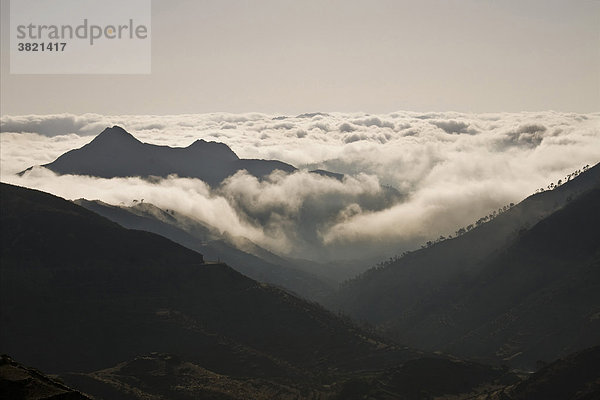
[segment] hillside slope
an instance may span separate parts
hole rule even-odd
[[[216,374],[193,363],[168,354],[153,353],[141,356],[107,369],[86,374],[69,374],[66,378],[82,389],[94,392],[98,397],[108,400],[139,400],[153,398],[158,394],[165,400],[249,400],[304,400],[358,400],[362,399],[383,400],[444,400],[467,399],[478,393],[500,389],[520,381],[517,376],[502,368],[495,368],[475,363],[438,357],[429,357],[409,361],[400,366],[382,371],[363,371],[335,384],[321,385],[308,389],[295,381],[278,382],[274,383],[261,378],[233,377]]]
[[[27,367],[20,364],[5,354],[0,357],[0,399],[13,400],[91,400],[89,397],[67,386],[60,382],[45,375],[36,369]]]
[[[282,290],[251,280],[223,264],[204,264],[200,254],[152,233],[126,229],[66,200],[38,191],[2,184],[0,215],[2,264],[0,270],[0,341],[3,350],[25,363],[49,372],[87,372],[109,367],[142,354],[157,352],[179,355],[216,373],[313,382],[317,377],[357,370],[378,369],[397,364],[419,354],[383,342],[315,304],[299,299]]]
[[[384,268],[371,270],[345,286],[331,304],[356,317],[376,324],[404,343],[431,350],[451,351],[458,355],[482,358],[489,361],[508,362],[518,366],[530,368],[539,359],[548,360],[597,343],[600,332],[595,313],[600,312],[598,253],[600,245],[596,228],[599,224],[599,205],[600,169],[597,165],[570,182],[552,191],[532,196],[495,219],[461,236],[409,254]]]
[[[333,292],[333,285],[327,283],[313,275],[290,267],[286,264],[270,262],[255,255],[241,250],[236,245],[240,240],[231,239],[211,228],[171,210],[166,211],[147,203],[143,203],[130,207],[110,205],[99,201],[90,201],[83,199],[78,199],[75,203],[115,222],[128,229],[137,229],[155,233],[174,241],[188,248],[202,253],[207,260],[220,260],[239,272],[255,280],[279,286],[308,299],[316,301],[324,298]],[[263,248],[261,253],[268,253]]]
[[[415,364],[424,354],[385,341],[316,305],[297,298],[282,290],[251,280],[223,264],[204,263],[200,254],[152,233],[126,229],[73,203],[39,191],[2,184],[0,188],[1,265],[0,272],[0,341],[2,348],[24,362],[51,373],[57,373],[70,385],[105,400],[144,399],[215,399],[244,400],[249,398],[314,399],[348,399],[365,389],[383,399],[428,399],[432,394],[453,396],[460,393],[480,393],[481,386],[497,388],[505,382],[515,383],[516,377],[507,370],[430,355]]]
[[[484,396],[477,397],[478,400],[545,400],[550,399],[573,400],[594,400],[600,398],[600,347],[596,346],[567,356],[548,364],[525,380]]]

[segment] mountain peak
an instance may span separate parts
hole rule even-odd
[[[103,130],[91,143],[112,143],[120,145],[130,143],[142,143],[123,128],[119,126],[115,125],[112,127],[108,127]]]
[[[188,146],[188,148],[204,147],[217,146],[225,148],[230,148],[224,143],[220,142],[210,141],[210,142],[203,139],[198,139]]]
[[[196,140],[187,147],[190,148],[199,148],[204,147],[210,143],[216,143],[214,142],[208,142],[203,139],[198,139]]]
[[[208,142],[203,139],[199,139],[190,144],[187,148],[185,148],[204,155],[209,154],[213,156],[218,156],[222,160],[234,161],[240,159],[233,151],[229,146],[224,143],[212,141]]]

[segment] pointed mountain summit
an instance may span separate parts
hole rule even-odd
[[[194,142],[184,149],[189,151],[198,156],[207,157],[215,157],[221,160],[227,160],[231,162],[239,160],[239,158],[226,144],[218,142],[212,141],[208,142],[202,139],[199,139]]]
[[[260,179],[277,170],[291,173],[297,170],[291,165],[275,160],[241,159],[224,143],[197,140],[186,148],[155,145],[141,142],[121,127],[114,126],[105,129],[89,143],[78,149],[72,150],[62,155],[52,162],[43,166],[59,174],[85,175],[104,178],[123,177],[140,177],[145,178],[153,176],[164,177],[174,174],[181,177],[198,178],[212,186],[218,186],[223,180],[241,170],[245,170],[250,174]]]
[[[120,126],[114,125],[116,126],[106,128],[97,136],[89,143],[98,146],[123,145],[139,145],[144,144],[137,139]]]

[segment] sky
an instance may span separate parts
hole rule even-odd
[[[447,235],[510,202],[516,202],[583,166],[600,162],[600,1],[583,0],[473,1],[305,0],[207,1],[152,0],[152,61],[150,74],[112,75],[16,75],[8,72],[9,1],[1,0],[0,116],[0,177],[3,181],[36,188],[70,199],[85,198],[126,205],[142,198],[160,207],[174,209],[229,234],[244,236],[276,253],[323,260],[368,256],[381,259],[415,248],[440,235]],[[14,174],[29,167],[50,162],[66,151],[83,146],[106,127],[118,124],[146,143],[183,147],[201,138],[226,143],[241,157],[282,160],[304,170],[321,168],[346,175],[342,182],[302,171],[291,175],[276,174],[261,182],[241,172],[214,189],[197,180],[173,177],[150,182],[136,178],[114,179],[58,175],[39,167],[20,177]]]
[[[423,111],[510,112],[549,110],[586,113],[600,111],[600,2],[591,0],[472,1],[468,0],[433,1],[359,0],[304,1],[276,0],[238,1],[227,0],[211,1],[157,0],[152,2],[152,72],[148,75],[10,75],[8,65],[9,0],[1,0],[2,41],[0,115],[72,113],[127,114],[156,115],[219,112],[254,112],[292,114],[313,111],[386,113],[401,110]]]

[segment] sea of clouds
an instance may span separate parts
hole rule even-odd
[[[161,116],[83,114],[3,116],[1,120],[0,148],[2,181],[42,190],[70,199],[85,198],[126,205],[141,199],[163,208],[173,209],[204,222],[232,235],[243,236],[277,253],[310,259],[328,260],[378,257],[382,259],[416,247],[430,239],[446,235],[511,202],[516,203],[540,188],[587,164],[593,165],[600,161],[600,113],[584,114],[550,112],[481,114],[396,112],[382,115],[335,113],[313,113],[296,116],[281,116],[256,113],[240,114],[223,113]],[[226,143],[242,158],[278,159],[298,167],[302,171],[289,175],[277,173],[263,181],[241,172],[228,179],[218,188],[211,188],[199,180],[175,177],[150,181],[134,177],[107,179],[77,176],[59,176],[43,168],[36,168],[20,177],[15,174],[29,167],[50,162],[66,151],[83,146],[107,126],[120,125],[141,141],[153,144],[184,147],[199,139]],[[344,174],[343,181],[305,172],[317,168]]]

